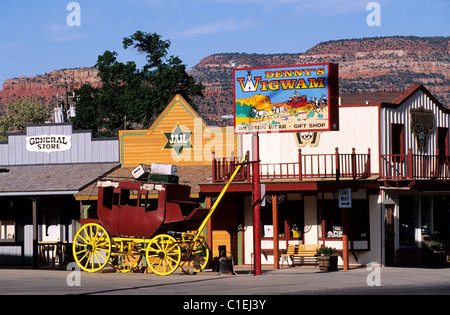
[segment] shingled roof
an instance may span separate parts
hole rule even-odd
[[[450,111],[450,109],[446,107],[442,104],[421,84],[415,84],[405,90],[399,91],[391,91],[375,92],[352,94],[340,94],[340,106],[365,105],[380,105],[388,107],[396,107],[400,105],[409,98],[413,94],[420,90],[424,93],[439,107],[444,111]]]
[[[374,92],[370,93],[348,94],[341,94],[341,104],[353,104],[374,103],[392,103],[402,95],[405,91],[391,91],[387,92]]]
[[[52,164],[2,167],[0,171],[0,195],[34,195],[57,194],[74,194],[99,177],[107,174],[120,166],[118,163],[89,163],[85,164]]]

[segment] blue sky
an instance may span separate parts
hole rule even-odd
[[[450,36],[450,0],[383,0],[375,1],[380,5],[381,26],[369,26],[365,20],[371,12],[366,9],[371,0],[176,0],[79,0],[81,26],[71,26],[67,25],[67,16],[73,12],[67,9],[70,0],[0,0],[0,89],[5,79],[23,76],[33,76],[60,69],[95,65],[98,56],[106,50],[117,51],[121,61],[135,60],[140,65],[144,58],[131,49],[124,51],[121,43],[123,38],[139,30],[158,34],[171,41],[170,55],[177,55],[190,68],[203,58],[215,53],[232,52],[259,53],[301,53],[322,41],[380,36],[403,35],[428,36]]]

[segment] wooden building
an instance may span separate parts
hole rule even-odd
[[[33,265],[65,262],[67,245],[71,243],[80,218],[80,206],[73,196],[96,179],[119,167],[119,142],[117,138],[94,139],[91,131],[74,131],[71,123],[51,124],[29,125],[25,127],[25,132],[8,134],[6,142],[0,143],[0,265]]]
[[[450,110],[446,108],[422,85],[414,85],[405,91],[341,95],[339,108],[340,130],[316,133],[272,133],[259,135],[260,178],[265,194],[265,205],[261,209],[261,263],[278,265],[280,252],[286,249],[288,244],[322,244],[336,248],[341,255],[340,264],[345,267],[366,265],[373,262],[384,265],[425,264],[428,250],[426,239],[436,239],[446,245],[450,245],[450,209],[449,136]],[[214,224],[223,224],[230,233],[231,247],[236,262],[250,265],[253,260],[253,235],[251,166],[246,165],[239,174],[226,196],[226,223],[220,216],[211,218],[212,244],[214,244]],[[213,164],[213,182],[200,185],[201,190],[211,201],[219,193],[239,158],[227,159],[214,159]],[[239,157],[252,150],[252,135],[243,135],[239,142]],[[351,208],[339,203],[339,194],[346,189],[351,189]],[[347,247],[343,244],[343,239],[348,239]]]
[[[135,167],[140,164],[146,164],[157,163],[181,165],[211,165],[212,153],[214,151],[221,156],[225,156],[236,149],[236,138],[231,127],[222,128],[218,127],[208,126],[191,106],[180,95],[176,95],[173,99],[150,127],[148,130],[125,130],[119,131],[121,159],[122,167]]]

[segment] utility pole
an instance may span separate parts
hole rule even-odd
[[[67,80],[63,81],[65,82],[55,83],[57,84],[51,84],[51,87],[57,88],[59,90],[63,90],[61,95],[60,97],[58,92],[57,94],[57,98],[63,102],[63,109],[65,117],[64,116],[64,121],[69,121],[69,117],[74,117],[75,113],[70,111],[74,111],[75,107],[75,93],[73,92],[74,86],[75,84],[79,83],[79,81],[75,81],[69,80],[72,82],[67,82]],[[72,95],[70,95],[70,92],[72,92]]]

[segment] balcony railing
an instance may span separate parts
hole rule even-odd
[[[260,179],[297,179],[300,181],[307,179],[334,178],[337,180],[340,178],[351,178],[353,179],[371,176],[370,149],[367,154],[357,154],[353,148],[351,153],[340,154],[337,147],[334,154],[302,154],[301,148],[298,151],[298,159],[296,162],[280,163],[260,163]],[[234,171],[238,162],[242,160],[236,157],[226,158],[216,158],[213,153],[212,174],[212,178],[213,182],[219,182],[226,181]],[[252,177],[250,163],[247,158],[234,180],[241,181],[251,181]],[[249,156],[247,151],[247,157]]]
[[[433,179],[446,180],[450,179],[450,156],[440,155],[438,151],[435,155],[414,154],[410,148],[408,154],[402,154],[380,155],[380,178],[386,180],[421,180],[419,179],[428,180]]]

